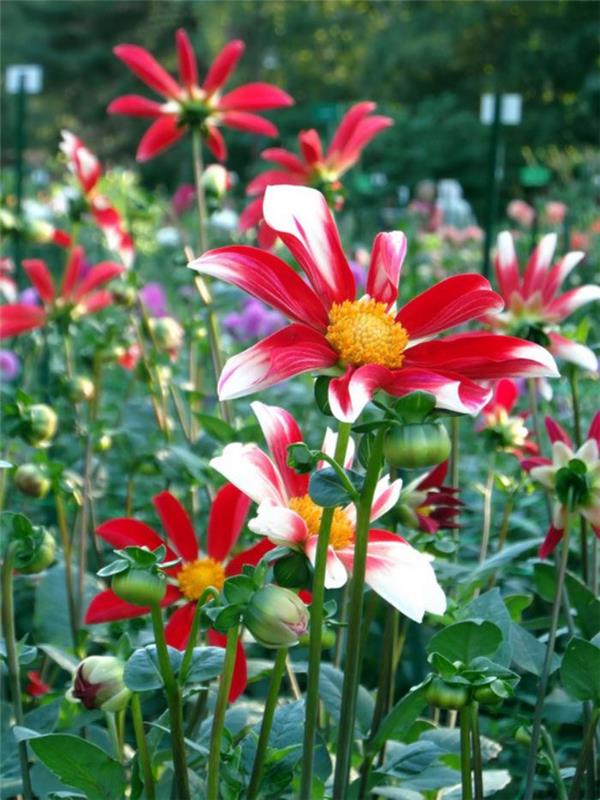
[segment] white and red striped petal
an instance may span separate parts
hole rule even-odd
[[[196,57],[189,38],[185,30],[181,28],[176,31],[176,44],[180,79],[183,85],[187,88],[189,92],[198,85],[198,74]]]
[[[202,88],[210,95],[223,86],[227,81],[244,51],[245,47],[244,43],[240,40],[233,40],[224,46],[211,65],[203,83]]]
[[[177,117],[173,115],[164,115],[155,121],[146,132],[142,138],[137,149],[136,158],[139,162],[144,162],[154,157],[171,146],[184,136],[186,128],[177,124]]]
[[[309,474],[299,474],[288,465],[288,445],[304,441],[298,425],[289,412],[276,406],[270,406],[257,401],[251,404],[252,411],[257,418],[272,456],[285,485],[289,497],[297,497],[305,495],[308,491]]]
[[[546,313],[547,319],[553,321],[560,321],[569,316],[582,306],[600,299],[600,286],[590,284],[575,288],[559,296],[547,306]]]
[[[273,543],[277,545],[302,548],[309,535],[306,523],[302,517],[290,508],[282,505],[274,505],[267,501],[259,506],[256,517],[249,521],[248,526],[252,532],[266,537]]]
[[[571,271],[576,267],[585,256],[584,251],[574,251],[568,253],[548,272],[542,294],[542,299],[544,303],[548,303],[553,297]]]
[[[242,492],[258,504],[268,502],[277,506],[287,506],[288,498],[284,483],[276,467],[268,456],[254,444],[233,443],[226,446],[221,455],[214,458],[210,461],[210,466],[222,475]]]
[[[332,458],[334,457],[338,438],[338,434],[328,427],[327,427],[321,449],[325,453]],[[355,452],[355,444],[354,439],[350,436],[346,449],[345,455],[343,461],[343,466],[347,469],[351,468],[353,463]],[[324,460],[318,463],[318,469],[327,468],[329,465]]]
[[[40,259],[23,259],[22,264],[23,268],[37,292],[39,296],[44,303],[50,303],[54,300],[55,294],[55,289],[53,280],[50,272],[44,261]]]
[[[323,195],[315,189],[297,186],[272,186],[267,188],[263,205],[263,215],[266,222],[279,236],[294,256],[309,278],[314,288],[327,304],[355,299],[355,282],[341,245],[336,225]]]
[[[227,93],[220,98],[218,106],[220,110],[258,111],[291,106],[294,101],[286,92],[271,84],[259,82],[255,82],[242,85]]]
[[[547,272],[551,265],[556,247],[557,239],[556,233],[549,233],[543,237],[533,252],[530,258],[525,271],[523,282],[522,294],[524,298],[530,297],[534,292],[543,290],[547,275]]]
[[[402,480],[398,479],[390,482],[390,478],[387,474],[379,480],[376,486],[373,499],[370,516],[370,521],[374,521],[382,516],[395,506],[399,499],[402,486]]]
[[[402,265],[407,251],[407,240],[405,235],[399,231],[387,233],[381,233],[376,236],[373,244],[366,285],[366,291],[368,295],[377,301],[385,304],[388,311],[396,301],[398,293],[398,286]]]
[[[147,85],[158,93],[173,99],[178,98],[181,93],[181,89],[175,80],[160,65],[148,51],[141,47],[135,45],[123,44],[113,48],[114,54],[139,78]]]
[[[154,118],[163,115],[163,111],[162,104],[139,95],[124,95],[113,100],[107,108],[107,113],[112,114],[123,115],[146,118]]]
[[[502,298],[492,290],[488,281],[480,275],[466,273],[444,279],[418,295],[401,308],[396,317],[397,321],[401,323],[412,339],[424,338],[471,320],[479,318],[486,314],[500,312],[505,304]]]
[[[511,233],[507,231],[504,231],[499,234],[498,239],[497,251],[495,261],[495,272],[500,292],[508,304],[512,294],[520,292],[520,283],[519,266]]]
[[[305,325],[293,324],[268,337],[228,360],[219,379],[218,388],[220,400],[233,399],[253,393],[272,386],[298,374],[330,368],[337,363],[338,355],[331,347],[323,335]]]
[[[346,585],[348,578],[348,571],[347,567],[340,558],[338,552],[333,547],[329,546],[327,551],[325,577],[324,585],[326,589],[336,589]],[[304,550],[307,557],[313,566],[315,565],[318,536],[312,536],[305,543]]]
[[[560,358],[581,368],[587,371],[595,373],[598,371],[598,358],[591,348],[567,338],[557,333],[552,332],[548,334],[550,341],[548,349],[555,358]]]
[[[328,314],[319,297],[293,269],[275,255],[253,247],[245,246],[229,246],[209,251],[188,265],[192,269],[202,274],[218,278],[239,288],[282,312],[293,321],[308,325],[324,333],[328,324]]]

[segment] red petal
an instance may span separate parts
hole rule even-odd
[[[492,410],[499,406],[504,409],[507,413],[510,413],[518,400],[519,392],[518,388],[515,382],[510,379],[502,379],[497,382],[494,392],[494,395],[485,410]]]
[[[60,289],[60,296],[66,299],[70,299],[73,290],[78,281],[82,266],[83,260],[83,248],[76,245],[70,253]]]
[[[239,229],[242,234],[249,230],[258,225],[262,218],[262,206],[263,200],[262,196],[251,201],[241,213],[239,223]]]
[[[448,466],[448,460],[446,460],[427,473],[425,479],[420,482],[418,486],[418,490],[434,488],[442,486],[447,474]]]
[[[130,604],[122,600],[111,590],[106,590],[101,592],[93,598],[87,609],[84,620],[84,624],[94,624],[127,619],[145,615],[151,610],[147,607]],[[180,598],[181,594],[177,588],[169,585],[161,603],[162,607],[168,606]]]
[[[600,448],[600,411],[595,414],[595,415],[590,425],[588,433],[588,439],[593,439],[597,442]]]
[[[548,557],[553,552],[563,536],[565,530],[556,528],[552,525],[551,525],[542,544],[539,549],[539,557],[543,559]]]
[[[573,443],[570,437],[558,422],[549,416],[545,416],[545,426],[550,440],[552,444],[558,441],[565,443],[568,447],[573,448]]]
[[[246,195],[252,195],[263,194],[266,189],[269,185],[279,185],[283,184],[296,185],[305,185],[307,181],[306,176],[279,170],[267,170],[258,175],[250,181],[246,188]],[[261,201],[261,216],[262,214],[262,199]]]
[[[44,303],[50,303],[54,300],[55,294],[55,288],[51,274],[43,260],[39,259],[24,259],[22,263],[23,268],[40,297]]]
[[[172,647],[182,650],[186,648],[188,642],[196,606],[196,602],[189,602],[176,609],[170,617],[165,628],[165,639],[167,644]]]
[[[231,687],[229,695],[229,701],[234,702],[243,692],[247,684],[247,674],[246,657],[241,640],[238,639],[235,663]],[[207,639],[210,645],[224,648],[226,646],[227,636],[209,628]]]
[[[174,495],[166,490],[153,498],[153,503],[169,540],[173,544],[174,548],[184,561],[195,561],[198,557],[198,545],[193,525],[185,509]]]
[[[380,233],[375,238],[372,251],[366,286],[366,293],[379,302],[385,303],[388,310],[396,302],[401,269],[406,254],[407,244],[406,236],[402,233],[398,231],[389,233]]]
[[[136,159],[141,162],[149,160],[171,146],[186,134],[186,126],[178,127],[176,117],[171,115],[165,115],[154,122],[146,132],[140,142],[136,155]]]
[[[331,141],[327,154],[328,158],[337,152],[341,152],[346,147],[356,128],[357,124],[376,108],[376,104],[372,102],[366,101],[353,105],[344,115]]]
[[[496,277],[500,292],[508,304],[513,292],[519,292],[520,286],[519,266],[514,247],[512,236],[507,230],[499,234],[497,251],[495,261],[495,269]]]
[[[555,233],[551,233],[544,236],[538,245],[534,250],[530,258],[525,271],[523,282],[523,297],[527,298],[531,296],[534,292],[543,290],[546,280],[548,271],[552,261],[557,241],[557,237]]]
[[[239,40],[234,40],[227,44],[216,57],[207,74],[202,87],[208,94],[211,94],[225,84],[245,49],[244,43]]]
[[[182,90],[175,81],[160,65],[148,51],[141,47],[134,45],[122,44],[113,49],[114,54],[129,67],[132,72],[151,88],[169,98],[178,98]]]
[[[77,286],[75,290],[72,294],[72,298],[77,302],[96,289],[100,286],[102,286],[117,277],[124,271],[124,267],[114,262],[101,262],[90,269],[86,276]]]
[[[220,562],[224,561],[236,543],[243,528],[250,505],[252,501],[232,484],[226,484],[216,494],[212,502],[208,520],[207,541],[207,552],[208,556]]]
[[[373,116],[364,119],[359,122],[347,143],[341,151],[337,152],[328,152],[327,159],[327,163],[340,174],[346,171],[358,161],[363,150],[369,142],[373,140],[378,134],[392,125],[393,121],[391,118],[383,116]]]
[[[235,129],[271,137],[277,135],[278,131],[276,126],[269,121],[258,115],[243,111],[227,111],[219,115],[224,126]]]
[[[305,175],[307,174],[306,166],[297,155],[283,148],[267,148],[260,155],[264,160],[273,162],[279,165],[285,169]]]
[[[161,116],[164,112],[160,103],[138,95],[124,95],[112,101],[107,108],[107,112],[111,114],[125,115],[137,117],[147,117],[152,118]]]
[[[243,566],[247,565],[256,566],[265,554],[276,547],[267,539],[265,538],[231,558],[225,568],[226,576],[234,576],[242,573]]]
[[[24,304],[12,304],[10,305],[0,306],[0,340],[25,333],[40,327],[44,325],[46,321],[46,310],[35,306]]]
[[[218,106],[220,110],[258,111],[291,106],[294,101],[287,93],[277,87],[267,83],[254,82],[240,86],[221,97]]]
[[[181,28],[176,33],[176,43],[178,56],[179,72],[181,82],[189,89],[198,85],[198,74],[196,57],[189,38],[185,30]]]
[[[231,246],[209,251],[191,263],[190,268],[207,275],[218,278],[239,288],[282,312],[292,320],[309,325],[324,332],[328,324],[328,315],[320,299],[295,271],[277,256],[249,246]]]
[[[549,302],[555,294],[566,278],[585,256],[585,253],[581,251],[574,251],[568,253],[548,272],[544,286],[542,299],[544,303]]]
[[[123,517],[110,519],[97,527],[96,533],[116,549],[122,549],[128,546],[147,546],[150,550],[154,550],[158,547],[167,544],[154,530],[144,523],[132,518]]]
[[[107,290],[102,290],[88,294],[79,303],[78,309],[83,313],[94,313],[99,311],[112,304],[114,299],[112,293]]]
[[[323,161],[323,153],[321,140],[317,130],[311,129],[306,131],[302,131],[298,137],[299,145],[303,156],[307,164],[311,166]]]
[[[227,157],[227,148],[222,135],[218,129],[213,126],[209,126],[207,136],[206,143],[209,148],[217,160],[221,161],[225,161]]]
[[[304,496],[308,491],[308,484],[309,476],[305,474],[299,474],[288,465],[288,446],[294,443],[303,442],[301,430],[296,422],[289,412],[276,406],[269,406],[260,402],[253,402],[251,407],[260,424],[265,439],[290,497]]]

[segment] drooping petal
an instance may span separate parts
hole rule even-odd
[[[207,126],[206,143],[216,159],[222,162],[226,160],[227,156],[227,147],[222,135],[218,128],[213,125]]]
[[[138,95],[124,95],[112,101],[107,108],[107,113],[112,114],[123,115],[146,118],[153,118],[161,116],[164,112],[160,103]]]
[[[306,273],[317,292],[328,306],[335,302],[341,303],[345,300],[355,300],[355,284],[353,276],[342,249],[336,225],[323,195],[312,188],[296,186],[272,186],[267,188],[263,206],[263,215],[266,222],[280,237]]]
[[[247,665],[245,652],[241,640],[238,640],[233,674],[231,686],[229,694],[229,702],[232,703],[242,694],[246,687],[247,683]],[[208,645],[225,648],[227,640],[227,636],[212,629],[209,629],[207,635]]]
[[[275,163],[287,170],[303,175],[307,174],[306,166],[297,155],[283,148],[266,148],[261,154],[262,159]]]
[[[267,405],[257,401],[250,405],[259,423],[272,456],[285,485],[289,497],[303,496],[308,490],[309,474],[299,474],[288,465],[288,445],[304,441],[298,425],[289,412],[282,408]]]
[[[261,196],[251,201],[241,213],[239,221],[239,232],[244,233],[258,225],[262,218],[262,196]]]
[[[546,315],[549,320],[559,321],[569,316],[582,306],[600,299],[600,286],[590,284],[575,288],[557,297],[546,309]]]
[[[345,585],[348,580],[348,574],[351,570],[351,559],[346,559],[346,563],[342,561],[337,552],[333,547],[329,546],[327,552],[325,582],[325,588],[330,589],[336,589]],[[314,566],[316,558],[316,552],[318,540],[318,536],[312,536],[305,542],[305,553],[310,562]],[[353,547],[351,551],[353,557]]]
[[[197,559],[199,550],[196,536],[193,525],[186,510],[175,496],[166,490],[153,497],[153,503],[169,540],[178,554],[185,561],[193,561]]]
[[[538,245],[534,250],[530,258],[526,268],[523,280],[523,288],[522,293],[524,298],[530,297],[534,292],[543,290],[547,275],[547,271],[551,265],[556,247],[557,239],[556,233],[549,233],[543,237]]]
[[[259,506],[256,517],[250,520],[248,527],[254,533],[267,537],[273,544],[278,545],[296,547],[301,547],[308,538],[309,534],[306,523],[302,517],[290,508],[280,505],[274,505],[267,500]]]
[[[231,558],[226,566],[225,571],[227,577],[241,574],[244,566],[249,565],[256,566],[260,561],[264,555],[275,547],[269,540],[265,538]]]
[[[78,282],[82,267],[84,251],[81,246],[75,246],[70,254],[67,263],[59,293],[64,299],[70,299],[73,291]]]
[[[499,406],[504,409],[509,414],[514,407],[519,397],[519,391],[515,382],[507,378],[505,378],[498,381],[494,390],[494,395],[485,410],[489,409],[490,411]]]
[[[50,303],[54,300],[55,294],[55,288],[51,273],[43,260],[39,259],[23,259],[22,264],[23,268],[40,297],[44,303]]]
[[[314,129],[310,129],[299,134],[298,139],[301,152],[307,164],[311,167],[323,161],[322,143],[318,132]]]
[[[157,92],[169,98],[177,98],[181,91],[177,83],[155,59],[148,51],[141,47],[134,45],[125,44],[116,46],[113,50],[114,54],[139,78],[151,88]]]
[[[220,98],[218,107],[222,110],[257,111],[286,107],[293,105],[293,100],[286,92],[271,84],[259,82],[255,82],[242,85],[227,93]]]
[[[390,483],[390,478],[387,474],[379,480],[376,486],[370,516],[370,521],[374,521],[382,516],[397,504],[402,487],[402,480],[395,480]]]
[[[226,111],[219,114],[219,118],[224,126],[239,130],[269,137],[277,136],[278,132],[277,127],[270,121],[256,114],[243,111]]]
[[[563,536],[564,530],[551,525],[549,528],[545,538],[538,551],[539,557],[543,559],[548,557],[553,552]]]
[[[165,628],[165,638],[166,644],[179,650],[184,650],[187,645],[195,612],[196,602],[188,602],[176,609],[170,617]]]
[[[149,607],[130,604],[122,600],[111,590],[104,590],[94,597],[87,608],[84,620],[84,624],[94,624],[129,619],[150,613]],[[175,586],[167,585],[166,593],[160,605],[165,607],[174,603],[182,596]]]
[[[590,426],[588,433],[588,439],[594,439],[600,448],[600,411],[595,414]]]
[[[207,555],[220,562],[224,561],[234,547],[243,528],[250,505],[252,500],[232,484],[227,484],[218,490],[211,504],[207,529]]]
[[[177,118],[173,115],[165,115],[156,120],[148,129],[142,138],[137,149],[136,158],[139,162],[144,162],[154,157],[171,146],[186,134],[186,126],[179,127],[177,123]]]
[[[0,340],[19,335],[38,328],[45,324],[47,316],[45,310],[39,307],[31,305],[17,303],[8,305],[0,306]]]
[[[221,455],[214,458],[210,461],[210,466],[222,475],[242,492],[258,504],[268,501],[276,505],[286,506],[288,499],[282,479],[270,458],[254,444],[243,444],[235,442],[226,446]]]
[[[338,355],[330,346],[324,336],[311,328],[300,324],[292,324],[268,337],[228,360],[219,379],[218,389],[220,399],[224,400],[245,396],[272,386],[298,374],[328,368],[337,363]]]
[[[373,245],[366,286],[367,294],[379,302],[385,303],[388,311],[396,301],[398,293],[398,285],[401,270],[407,248],[407,240],[405,235],[399,231],[387,233],[381,233],[376,236]]]
[[[319,297],[294,270],[278,257],[272,254],[256,248],[247,246],[229,246],[205,252],[200,258],[188,264],[189,268],[203,274],[218,278],[239,288],[282,312],[292,320],[309,325],[324,332],[328,324],[328,315]]]
[[[511,233],[507,231],[504,231],[499,234],[497,252],[495,262],[495,272],[500,292],[506,301],[508,302],[512,294],[520,291],[520,283],[519,266]]]
[[[101,262],[90,269],[88,273],[70,295],[75,302],[78,302],[94,290],[117,277],[124,272],[124,267],[114,262]]]
[[[213,62],[206,76],[202,87],[209,95],[223,86],[226,82],[244,51],[245,47],[244,43],[240,40],[233,40],[224,46]]]
[[[548,334],[550,341],[549,350],[555,358],[560,358],[585,370],[594,373],[598,371],[598,358],[592,349],[584,345],[574,341],[554,332]]]
[[[444,279],[418,295],[401,308],[396,317],[406,330],[411,338],[416,339],[427,337],[468,321],[479,318],[488,313],[495,313],[502,309],[504,302],[500,296],[492,290],[488,281],[480,275],[465,273]]]
[[[189,90],[198,85],[198,74],[196,57],[188,35],[184,29],[181,28],[176,31],[176,43],[178,58],[179,73],[181,82]]]
[[[548,272],[542,294],[542,299],[544,303],[548,303],[553,297],[571,271],[576,267],[585,256],[585,253],[581,251],[573,251],[568,253]]]

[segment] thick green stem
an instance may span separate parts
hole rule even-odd
[[[490,461],[484,492],[482,536],[479,557],[479,563],[481,563],[486,559],[489,546],[491,527],[493,494],[495,471],[495,454],[491,454]]]
[[[311,800],[313,795],[312,784],[314,750],[319,706],[319,679],[322,644],[323,607],[325,594],[324,588],[326,569],[327,553],[334,509],[324,509],[321,519],[316,550],[313,583],[313,594],[311,606],[311,614],[305,718],[300,796],[300,800]],[[343,463],[350,435],[351,425],[347,423],[340,423],[334,458],[339,463]]]
[[[334,796],[342,798],[347,796],[354,734],[356,703],[362,658],[360,643],[361,639],[366,561],[371,508],[380,471],[382,458],[383,439],[385,430],[382,426],[375,436],[366,472],[365,479],[357,510],[350,604],[347,654],[342,694],[336,765],[334,780]]]
[[[122,764],[123,762],[123,756],[119,734],[117,726],[116,715],[114,712],[106,712],[105,716],[108,729],[113,746],[115,757],[118,762]]]
[[[15,544],[10,544],[6,550],[2,573],[2,627],[5,643],[9,684],[14,715],[16,724],[20,726],[24,724],[20,684],[20,674],[15,630],[13,600],[13,586],[12,581]],[[22,741],[17,744],[23,787],[23,795],[26,800],[33,800],[33,794],[31,785],[26,742]]]
[[[173,673],[166,644],[161,610],[159,604],[152,604],[151,609],[151,616],[160,671],[163,679],[168,704],[175,783],[177,800],[190,800],[190,795],[187,770],[181,697],[178,684]]]
[[[597,725],[600,719],[600,708],[596,708],[589,720],[587,725],[577,763],[575,774],[569,792],[569,800],[576,800],[579,798],[581,782],[588,767],[592,770],[592,763],[590,756]]]
[[[535,709],[528,763],[524,800],[532,800],[537,760],[537,756],[545,695],[553,657],[563,592],[564,581],[567,567],[569,550],[569,531],[570,514],[566,513],[561,555],[556,582],[556,586],[551,617],[551,621],[545,658],[539,684],[537,700]]]
[[[144,730],[144,725],[140,699],[138,694],[134,693],[131,699],[131,712],[137,748],[137,754],[143,777],[145,800],[155,800],[155,788],[153,772]]]
[[[281,648],[277,652],[272,672],[266,701],[263,713],[263,718],[260,732],[249,786],[247,794],[247,800],[256,800],[259,795],[259,791],[273,718],[276,707],[283,674],[286,666],[287,648]]]
[[[218,691],[211,732],[208,765],[207,790],[206,800],[218,800],[219,794],[219,780],[221,756],[221,741],[231,684],[234,670],[239,631],[239,627],[236,625],[228,630],[223,672],[220,678]]]
[[[472,800],[473,795],[472,791],[471,758],[470,715],[470,708],[467,706],[460,711],[460,743],[462,796],[462,800]]]
[[[544,748],[550,765],[550,770],[553,776],[554,781],[557,794],[557,800],[567,800],[567,794],[565,785],[561,775],[558,761],[556,755],[551,737],[545,727],[541,726],[541,736],[544,744]]]
[[[483,781],[483,770],[479,724],[479,710],[477,701],[470,703],[473,766],[475,793],[475,800],[483,800],[484,796]]]
[[[72,567],[72,549],[66,513],[62,496],[57,492],[55,499],[58,526],[60,534],[63,551],[65,570],[65,581],[67,593],[67,603],[68,607],[71,632],[74,650],[77,650],[78,642],[78,633],[79,629],[74,590]]]

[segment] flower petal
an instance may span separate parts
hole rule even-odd
[[[244,246],[230,246],[208,251],[187,266],[192,269],[203,274],[218,278],[239,288],[282,312],[292,320],[309,325],[324,332],[328,324],[328,314],[320,299],[316,294],[295,271],[277,256],[254,247]]]
[[[43,326],[46,321],[46,311],[36,306],[23,304],[9,304],[11,305],[0,306],[0,340],[19,335]]]
[[[130,604],[122,600],[111,590],[104,590],[94,597],[87,608],[84,620],[84,624],[92,624],[129,619],[150,613],[149,607]],[[167,585],[166,593],[160,605],[165,607],[174,603],[181,597],[181,593],[175,586]]]
[[[167,645],[183,651],[186,648],[189,638],[196,607],[196,602],[188,602],[176,609],[170,617],[165,628],[165,638]]]
[[[176,31],[176,44],[178,57],[179,73],[181,82],[190,90],[198,85],[198,74],[196,57],[188,35],[184,29],[181,28]]]
[[[494,389],[494,394],[484,411],[492,411],[499,406],[504,409],[509,414],[514,407],[519,397],[519,391],[516,383],[509,378],[504,378],[498,381]]]
[[[351,569],[351,565],[353,556],[353,549],[349,548],[347,550],[351,552],[351,556],[345,560],[349,563],[343,563],[338,554],[333,547],[329,546],[327,551],[325,581],[325,589],[336,589],[345,585],[348,580],[348,573]],[[314,566],[316,558],[316,552],[318,540],[318,536],[312,536],[305,542],[305,553],[310,562]]]
[[[44,261],[40,259],[23,259],[22,266],[41,299],[45,303],[50,303],[54,300],[55,294],[55,289],[53,280],[50,272]]]
[[[214,125],[209,125],[207,128],[206,143],[216,159],[222,162],[226,160],[227,156],[227,147],[223,137],[219,130]]]
[[[480,275],[465,273],[444,279],[418,295],[401,308],[395,319],[402,324],[412,339],[424,338],[471,320],[479,318],[486,314],[500,311],[504,305],[502,298],[492,290],[488,281]]]
[[[227,577],[237,575],[242,573],[243,566],[248,565],[256,566],[260,561],[264,555],[275,547],[269,540],[265,538],[231,558],[226,566],[225,571]]]
[[[82,246],[77,246],[72,249],[69,255],[67,263],[59,293],[61,297],[69,299],[79,279],[82,269],[84,252]]]
[[[114,262],[101,262],[90,269],[87,274],[70,295],[75,302],[80,301],[88,294],[100,286],[102,286],[117,277],[124,272],[124,267]]]
[[[107,113],[114,114],[146,118],[155,118],[160,116],[164,113],[160,103],[138,95],[124,95],[112,101],[107,108]]]
[[[261,196],[252,200],[241,213],[239,221],[239,232],[244,233],[258,225],[262,218],[262,206],[263,198]]]
[[[135,45],[123,44],[112,49],[114,53],[134,74],[155,91],[169,98],[176,98],[180,95],[181,89],[174,79],[166,72],[148,51],[141,47]]]
[[[113,300],[113,294],[107,290],[101,290],[89,294],[78,303],[78,311],[82,314],[94,313],[112,304]]]
[[[376,109],[376,104],[369,101],[365,101],[355,104],[344,114],[328,148],[327,155],[328,159],[345,148],[353,135],[358,124],[369,114]]]
[[[163,545],[167,547],[168,561],[178,557],[163,538],[158,535],[149,525],[132,518],[121,517],[123,518],[114,518],[103,523],[96,528],[96,534],[112,545],[113,549],[122,549],[128,546],[146,547],[150,550],[154,550]]]
[[[321,450],[333,459],[336,447],[337,446],[338,434],[328,427],[327,426]],[[355,452],[355,441],[351,436],[348,441],[344,461],[344,466],[346,469],[350,469],[353,463]],[[329,467],[328,466],[327,462],[321,461],[318,466],[318,469]]]
[[[268,148],[261,152],[261,159],[275,163],[287,170],[298,173],[303,176],[307,176],[307,171],[306,166],[297,155],[283,148]]]
[[[268,337],[228,360],[219,379],[218,389],[220,399],[225,400],[245,396],[272,386],[298,374],[328,368],[337,363],[338,357],[323,335],[304,325],[292,324]]]
[[[247,683],[247,665],[245,652],[240,638],[237,643],[236,656],[232,680],[229,696],[229,702],[232,703],[242,694],[246,687]],[[227,636],[212,629],[209,629],[207,635],[208,645],[225,648],[227,640]]]
[[[239,130],[269,137],[277,136],[278,132],[277,127],[270,121],[256,114],[243,111],[226,111],[219,114],[219,118],[224,126]]]
[[[539,557],[543,559],[548,557],[553,552],[563,536],[564,530],[551,525],[548,530],[545,538],[538,551]]]
[[[277,505],[286,506],[288,497],[285,490],[285,486],[274,464],[268,456],[254,444],[233,443],[226,446],[221,455],[214,458],[210,461],[210,466],[222,475],[242,492],[258,504],[268,501]]]
[[[205,78],[202,88],[210,95],[223,86],[226,82],[244,51],[245,47],[244,43],[240,40],[233,40],[224,46],[213,62]]]
[[[507,231],[504,231],[499,234],[497,252],[495,262],[495,269],[496,277],[500,291],[505,300],[508,301],[514,292],[519,292],[520,288],[520,283],[519,266],[511,233]]]
[[[309,535],[305,521],[301,516],[291,509],[285,506],[272,504],[268,501],[260,504],[255,518],[250,521],[248,527],[254,533],[267,537],[273,544],[294,547],[303,546]]]
[[[547,307],[546,311],[548,318],[555,321],[559,321],[569,316],[582,306],[600,299],[600,286],[590,284],[575,288],[559,296]]]
[[[233,484],[227,484],[218,490],[211,504],[209,515],[207,531],[207,555],[220,562],[224,561],[234,547],[243,528],[251,502],[250,498],[244,494]]]
[[[386,475],[379,480],[376,486],[373,499],[370,516],[370,521],[373,521],[381,517],[397,504],[402,487],[402,479],[395,480],[390,483],[390,476]]]
[[[258,111],[291,106],[294,102],[292,97],[276,86],[261,82],[253,82],[238,87],[222,96],[218,105],[220,110]]]
[[[550,341],[549,350],[555,358],[560,358],[579,367],[584,370],[595,373],[598,371],[598,358],[592,349],[554,332],[548,334]]]
[[[299,146],[306,163],[311,167],[323,161],[323,155],[321,139],[318,133],[314,128],[306,131],[302,131],[298,136]]]
[[[177,118],[172,115],[165,115],[156,120],[148,129],[142,138],[137,149],[136,158],[139,162],[144,162],[154,157],[172,145],[185,135],[186,131],[186,126],[178,127]]]
[[[178,554],[185,561],[193,561],[197,559],[199,550],[194,528],[186,510],[175,496],[166,490],[153,497],[153,503],[169,540]]]
[[[542,299],[544,303],[549,302],[570,273],[580,262],[585,256],[584,251],[573,251],[568,253],[548,272],[542,294]]]
[[[351,137],[341,152],[328,155],[327,161],[337,173],[339,175],[345,172],[353,166],[359,159],[362,151],[371,140],[384,130],[391,126],[393,122],[392,118],[384,116],[373,116],[361,120],[356,127]]]
[[[524,298],[530,297],[534,292],[542,290],[546,281],[547,273],[552,261],[556,247],[557,239],[556,233],[549,233],[543,237],[533,252],[526,267],[523,282],[522,294]]]
[[[288,465],[288,445],[304,441],[298,425],[289,412],[282,408],[267,405],[256,401],[251,404],[252,410],[258,420],[269,449],[284,483],[289,497],[302,496],[308,492],[309,474],[299,474]]]
[[[291,185],[305,185],[307,181],[306,175],[280,170],[267,170],[259,174],[253,179],[249,183],[246,188],[246,194],[251,195],[263,195],[267,187],[271,185],[280,185],[284,184]],[[260,212],[262,218],[262,198]]]
[[[263,216],[270,228],[277,232],[284,243],[292,253],[309,278],[316,291],[329,306],[333,303],[355,298],[355,285],[353,276],[342,249],[336,225],[323,195],[313,188],[290,186],[272,186],[267,188],[263,206]]]
[[[429,472],[425,474],[418,484],[419,491],[420,490],[441,487],[446,477],[448,469],[449,462],[446,460],[434,468]]]
[[[367,278],[366,293],[379,302],[385,303],[388,310],[395,304],[398,294],[398,285],[401,270],[407,248],[407,240],[405,235],[399,231],[387,233],[380,233],[375,238],[371,254],[371,259]]]

